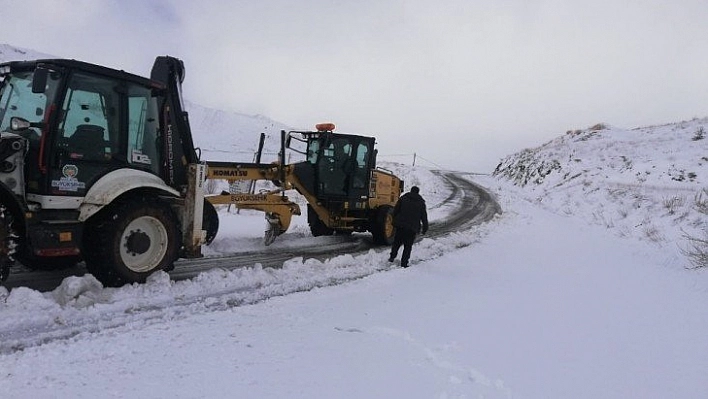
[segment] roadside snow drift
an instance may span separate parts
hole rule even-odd
[[[616,235],[649,241],[662,246],[680,245],[683,249],[690,244],[688,237],[704,237],[708,228],[708,139],[708,119],[697,119],[680,123],[627,130],[600,124],[588,129],[572,131],[537,148],[523,150],[502,160],[494,172],[494,176],[508,180],[523,190],[523,195],[538,204],[556,213],[575,216],[606,227]]]

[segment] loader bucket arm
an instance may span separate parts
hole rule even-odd
[[[171,187],[178,188],[187,184],[186,177],[186,169],[188,164],[198,163],[199,160],[195,149],[187,112],[184,108],[181,90],[181,85],[185,77],[185,70],[183,62],[176,58],[168,56],[157,56],[151,72],[151,79],[164,85],[165,89],[161,96],[160,108],[162,113],[160,122],[162,135],[162,177]]]

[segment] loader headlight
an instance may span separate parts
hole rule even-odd
[[[3,65],[5,66],[0,66],[0,75],[2,75],[9,74],[11,71],[11,69],[9,65]]]

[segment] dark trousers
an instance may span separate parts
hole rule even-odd
[[[403,245],[403,250],[401,260],[401,267],[407,267],[410,257],[412,249],[412,246],[416,237],[416,232],[405,228],[397,228],[391,250],[390,255],[390,259],[395,259],[398,253],[399,248]]]

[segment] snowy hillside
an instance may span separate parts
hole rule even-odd
[[[280,130],[292,130],[292,128],[261,115],[248,115],[208,108],[187,101],[185,105],[189,114],[190,124],[194,135],[195,145],[202,149],[202,159],[217,161],[229,161],[252,162],[253,156],[257,150],[260,133],[266,133],[262,161],[267,162],[277,159],[277,154],[280,144]]]
[[[705,212],[708,195],[708,119],[695,119],[678,123],[627,130],[599,124],[588,129],[571,131],[537,148],[523,150],[502,160],[494,172],[494,176],[511,182],[522,190],[526,197],[550,210],[561,214],[578,216],[585,220],[607,227],[618,235],[646,240],[662,245],[687,245],[684,235],[700,237],[708,230],[708,218]]]

